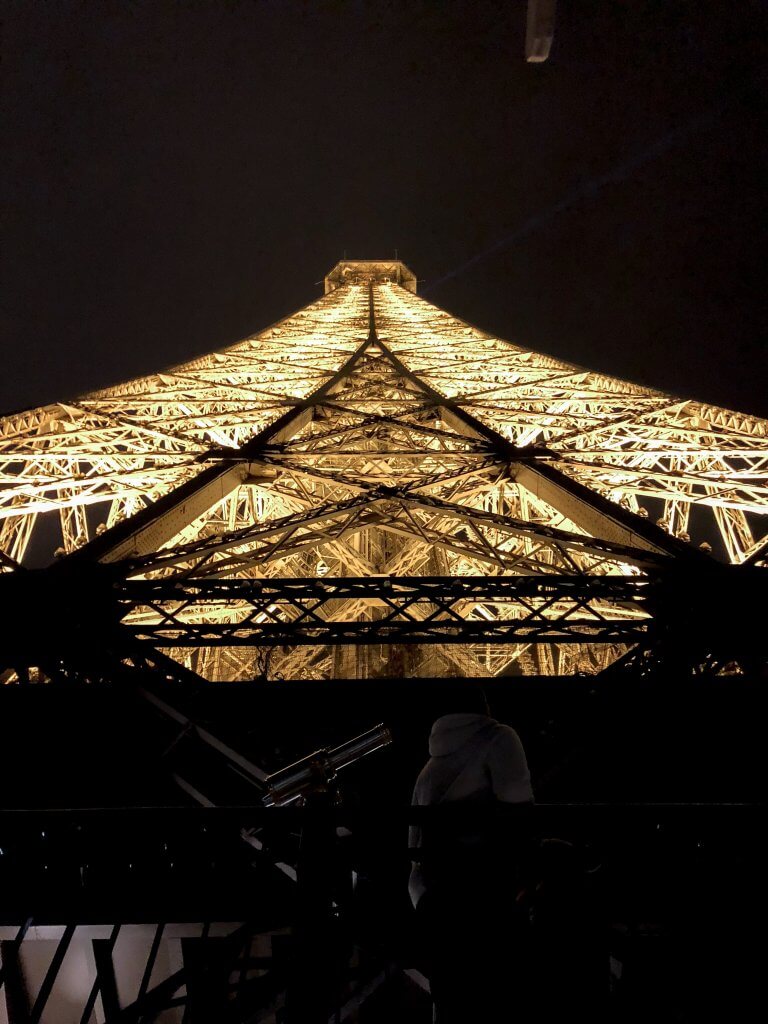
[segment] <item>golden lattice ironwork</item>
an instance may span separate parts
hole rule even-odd
[[[0,420],[0,570],[13,574],[19,565],[86,561],[122,567],[121,619],[136,640],[152,644],[206,679],[428,675],[559,674],[601,670],[632,649],[655,614],[642,587],[671,563],[698,566],[707,561],[759,564],[765,555],[768,502],[768,421],[646,388],[557,360],[487,334],[418,297],[415,275],[399,261],[342,261],[326,276],[324,297],[238,344],[161,372]],[[626,587],[573,598],[573,580],[614,577]],[[541,588],[506,585],[483,590],[478,580],[538,579]],[[273,602],[260,598],[259,581],[277,588]]]

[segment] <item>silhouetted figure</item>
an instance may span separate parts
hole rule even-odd
[[[484,707],[483,711],[461,710],[441,716],[434,722],[429,739],[430,758],[417,779],[412,801],[415,806],[431,806],[437,809],[427,824],[410,828],[410,846],[419,850],[411,873],[409,891],[419,919],[437,1024],[525,1020],[528,943],[526,914],[516,898],[522,884],[522,862],[526,851],[527,815],[524,808],[533,802],[529,771],[521,741],[513,729],[489,717],[483,694],[472,691],[453,707]],[[510,813],[511,805],[518,805],[518,812]]]

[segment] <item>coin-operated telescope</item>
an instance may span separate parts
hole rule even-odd
[[[392,742],[392,736],[385,724],[381,723],[370,730],[330,750],[321,749],[294,763],[268,776],[264,783],[268,790],[262,799],[265,806],[284,806],[298,800],[303,800],[319,793],[326,793],[333,788],[339,771],[362,758],[387,746]]]

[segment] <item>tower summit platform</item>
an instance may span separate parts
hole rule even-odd
[[[415,295],[417,291],[417,279],[412,270],[399,260],[342,260],[334,266],[324,279],[325,293],[327,294],[342,285],[368,283],[379,284],[396,283]]]

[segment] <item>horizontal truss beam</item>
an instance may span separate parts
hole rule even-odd
[[[586,643],[638,643],[646,637],[650,620],[649,601],[654,588],[647,578],[633,577],[417,577],[385,578],[223,579],[199,581],[129,581],[121,588],[120,601],[128,601],[134,612],[156,621],[127,620],[124,627],[134,638],[162,646],[263,646],[359,643]],[[359,601],[371,617],[355,621],[335,621],[331,602]],[[231,621],[215,621],[217,606]]]

